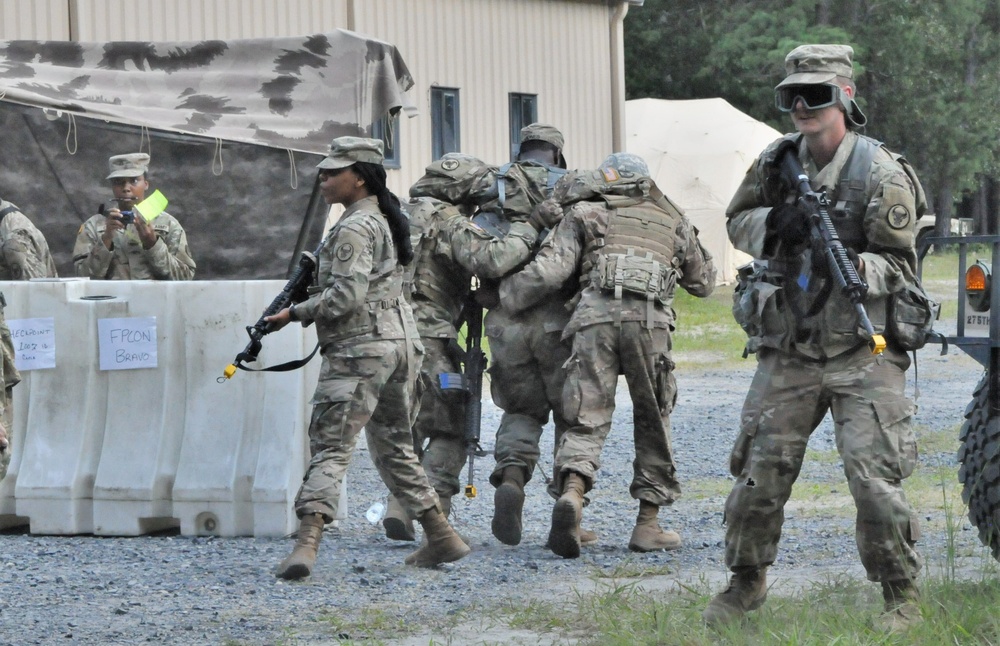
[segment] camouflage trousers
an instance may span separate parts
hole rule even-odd
[[[440,373],[457,373],[461,370],[446,351],[449,339],[422,337],[425,353],[421,367],[422,395],[413,431],[418,445],[423,447],[421,463],[431,484],[440,497],[450,498],[460,491],[459,478],[466,459],[464,436],[465,408],[465,394],[456,390],[442,390],[439,380]]]
[[[871,581],[889,581],[915,577],[923,562],[913,546],[920,535],[918,522],[902,491],[901,481],[912,473],[917,457],[916,444],[911,422],[914,405],[904,394],[905,372],[909,362],[905,354],[890,349],[876,359],[863,347],[822,362],[765,348],[758,353],[758,366],[742,411],[740,434],[733,451],[730,467],[737,479],[725,505],[726,537],[726,563],[730,568],[767,566],[775,561],[784,516],[783,509],[802,465],[809,437],[829,411],[833,417],[836,444],[856,507],[856,541],[863,565]]]
[[[364,340],[348,345],[339,345],[324,354],[319,381],[313,400],[313,409],[309,432],[311,459],[296,498],[295,509],[298,517],[319,512],[328,523],[335,518],[341,487],[360,432],[364,428],[370,454],[383,482],[412,518],[419,518],[426,511],[439,505],[438,497],[430,485],[414,451],[411,432],[413,396],[422,349],[419,343],[409,350],[404,340]],[[408,355],[418,364],[411,367]]]
[[[525,482],[530,480],[540,456],[539,443],[543,429],[551,412],[557,438],[566,430],[567,424],[562,413],[562,390],[565,379],[564,365],[570,354],[569,344],[561,340],[562,332],[570,314],[559,300],[512,316],[498,308],[488,311],[484,326],[490,344],[491,364],[489,371],[493,402],[504,411],[496,435],[495,452],[496,466],[489,479],[493,486],[501,485],[503,468],[520,467],[525,471]]]
[[[672,453],[669,417],[676,402],[676,383],[672,370],[670,330],[663,328],[646,328],[643,321],[623,321],[619,327],[611,323],[601,323],[580,329],[573,337],[572,356],[567,365],[567,376],[563,393],[564,411],[570,426],[557,445],[556,468],[559,482],[571,471],[584,477],[586,492],[591,489],[600,466],[600,454],[610,431],[619,375],[624,375],[633,405],[633,436],[635,455],[630,493],[633,498],[661,506],[668,505],[681,495]]]

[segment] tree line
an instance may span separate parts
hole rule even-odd
[[[996,233],[1000,198],[1000,2],[984,0],[656,0],[645,0],[644,6],[631,8],[625,21],[626,98],[691,99],[721,97],[744,112],[786,133],[792,129],[789,119],[774,107],[773,88],[784,76],[784,58],[789,50],[802,43],[844,43],[854,47],[858,103],[870,120],[863,133],[885,142],[892,149],[903,154],[916,167],[941,233],[946,233],[952,217],[972,217],[978,233]]]

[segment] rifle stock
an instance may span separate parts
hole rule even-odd
[[[835,229],[829,213],[829,205],[826,195],[812,190],[808,176],[799,162],[795,146],[787,146],[780,153],[780,170],[782,178],[797,193],[797,203],[809,216],[811,236],[813,240],[820,243],[830,275],[836,284],[853,305],[863,328],[869,336],[869,348],[873,354],[881,354],[887,345],[883,335],[876,333],[863,304],[868,291],[868,285],[858,273]]]

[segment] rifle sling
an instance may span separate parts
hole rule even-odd
[[[247,367],[241,363],[236,364],[239,369],[252,372],[283,372],[295,370],[301,368],[309,362],[320,348],[320,344],[318,342],[314,349],[307,357],[268,367],[255,369]]]

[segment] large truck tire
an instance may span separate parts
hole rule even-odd
[[[981,542],[990,548],[995,559],[1000,560],[1000,417],[990,418],[989,393],[989,373],[987,372],[975,388],[972,399],[965,412],[965,421],[960,432],[960,447],[958,452],[959,470],[959,480],[963,485],[962,497],[968,508],[970,522],[978,529]]]

